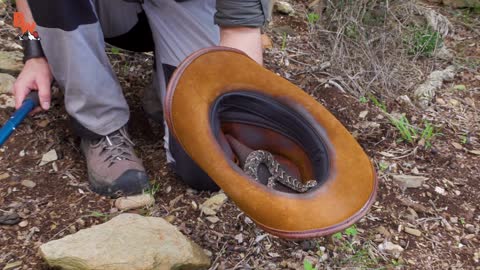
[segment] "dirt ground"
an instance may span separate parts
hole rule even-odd
[[[480,269],[480,155],[480,37],[471,29],[455,21],[456,35],[445,42],[455,51],[455,62],[464,66],[453,81],[449,82],[437,93],[434,103],[429,109],[423,110],[395,100],[383,100],[389,111],[405,113],[414,125],[427,120],[435,126],[440,134],[433,139],[430,147],[399,141],[399,133],[372,101],[363,101],[328,85],[322,75],[306,71],[308,66],[317,65],[317,52],[309,44],[303,2],[294,6],[300,15],[293,17],[275,15],[274,22],[265,32],[273,40],[273,47],[265,51],[265,66],[306,90],[336,116],[357,139],[376,166],[380,183],[377,200],[368,214],[357,223],[354,235],[347,233],[305,241],[287,241],[267,234],[261,230],[229,200],[217,214],[220,221],[213,223],[202,216],[197,206],[213,195],[188,189],[166,166],[162,140],[163,131],[150,126],[141,108],[142,89],[150,82],[152,55],[108,51],[132,111],[130,130],[140,156],[143,160],[153,183],[159,189],[155,194],[156,204],[152,207],[134,211],[140,214],[167,218],[185,234],[212,254],[212,269],[303,269],[303,260],[310,260],[320,269]],[[22,226],[0,226],[0,270],[9,263],[19,262],[17,269],[48,269],[37,253],[39,245],[105,221],[119,213],[112,200],[95,194],[88,187],[86,165],[79,150],[78,140],[70,130],[60,91],[56,91],[50,111],[28,118],[0,151],[0,211],[14,211],[22,217]],[[413,175],[426,177],[425,183],[415,188],[404,188],[392,175]],[[400,245],[405,249],[398,257],[379,251],[379,245],[387,241]],[[43,155],[54,149],[59,159],[45,165],[39,165]],[[289,26],[293,31],[286,40],[274,28]],[[6,122],[14,109],[0,109],[0,123]],[[2,39],[15,38],[15,33],[0,25]],[[442,7],[441,13],[451,17],[456,11]],[[417,229],[421,235],[404,232],[405,228]],[[448,62],[439,62],[437,67],[446,67]],[[25,180],[33,181],[36,185],[25,185]],[[465,90],[458,90],[457,85],[465,85]],[[4,22],[11,24],[8,17]]]

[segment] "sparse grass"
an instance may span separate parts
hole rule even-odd
[[[424,124],[424,128],[421,134],[421,141],[423,141],[425,145],[426,148],[430,148],[432,145],[432,140],[437,136],[441,134],[439,133],[438,133],[433,125],[427,121],[425,121]]]
[[[416,139],[418,136],[416,128],[409,123],[409,121],[406,116],[403,115],[398,119],[391,116],[390,115],[389,119],[392,125],[394,125],[400,134],[401,138],[401,140],[405,141],[409,143],[414,143]]]
[[[105,222],[108,221],[109,217],[110,219],[110,214],[106,213],[104,213],[96,211],[93,211],[88,215],[87,216],[99,218],[103,218],[104,223]]]
[[[373,94],[369,94],[370,101],[371,100],[374,104],[374,105],[381,109],[382,111],[387,112],[387,108],[384,102],[379,101]]]
[[[284,51],[286,50],[287,37],[287,33],[285,32],[283,32],[282,37],[282,43],[281,50]]]
[[[151,183],[150,188],[145,190],[144,189],[144,193],[149,194],[153,197],[154,197],[156,193],[160,190],[160,184],[157,182],[153,182],[155,183]]]
[[[317,23],[320,18],[320,15],[317,13],[312,12],[307,14],[307,20],[309,24],[309,25],[313,25]]]
[[[406,42],[409,48],[408,50],[409,54],[414,55],[432,56],[438,47],[439,48],[443,43],[443,39],[439,32],[435,31],[430,27],[421,27],[415,26],[409,28],[407,32]]]

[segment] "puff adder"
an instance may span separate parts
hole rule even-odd
[[[289,188],[295,191],[303,193],[316,186],[318,181],[314,180],[309,180],[304,183],[295,178],[292,177],[285,172],[280,166],[279,162],[275,160],[273,156],[270,152],[262,150],[257,150],[251,152],[247,157],[243,169],[245,173],[256,181],[259,181],[258,176],[258,169],[261,164],[265,164],[269,171],[272,176],[268,178],[267,187],[273,188],[277,181]]]

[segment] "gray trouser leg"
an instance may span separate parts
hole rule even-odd
[[[69,5],[66,9],[75,12],[75,5],[80,5],[84,9],[90,9],[97,18],[95,22],[89,21],[85,24],[80,20],[68,25],[64,21],[72,20],[73,14],[47,14],[40,8],[32,8],[32,12],[37,23],[43,49],[48,60],[55,79],[65,91],[65,104],[67,112],[82,126],[97,134],[106,135],[118,129],[127,123],[129,118],[129,109],[117,79],[109,63],[105,50],[104,37],[119,34],[123,31],[128,31],[128,23],[135,24],[135,21],[125,19],[126,17],[135,19],[140,6],[134,3],[128,3],[121,1],[101,1],[94,3],[82,0],[77,1],[65,1],[59,4]],[[51,16],[58,16],[58,25],[51,23]],[[105,3],[110,3],[110,9],[106,8]],[[49,19],[42,18],[50,15]],[[107,12],[113,10],[117,12]]]
[[[157,57],[156,74],[160,92],[160,98],[163,102],[166,90],[166,84],[161,63],[176,66],[189,55],[199,49],[219,44],[219,28],[214,24],[215,0],[194,0],[182,2],[178,2],[171,0],[146,0],[143,5],[145,11],[149,20],[155,44],[155,48]],[[167,154],[167,162],[172,163],[174,160],[169,148],[169,131],[167,125],[165,124],[164,146]]]

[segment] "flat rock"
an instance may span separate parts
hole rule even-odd
[[[13,87],[13,85],[16,79],[12,75],[4,73],[0,73],[0,94],[10,94]]]
[[[34,188],[36,185],[36,183],[30,180],[23,180],[21,181],[21,185],[22,185],[29,188]]]
[[[401,246],[388,241],[379,245],[378,247],[380,251],[387,253],[394,256],[396,258],[398,258],[404,250]]]
[[[21,70],[23,67],[23,55],[21,52],[15,51],[0,51],[0,73],[18,74]]]
[[[399,186],[406,188],[417,188],[422,186],[422,185],[428,178],[422,176],[404,175],[392,175],[393,180],[398,183]]]
[[[53,161],[54,161],[58,160],[58,156],[55,150],[53,149],[43,155],[41,160],[39,166],[43,166]]]
[[[59,267],[64,269],[101,270],[145,270],[156,269],[160,270],[173,269],[207,269],[210,264],[210,259],[199,246],[188,239],[175,227],[163,219],[155,217],[145,217],[135,214],[121,214],[106,223],[82,230],[58,240],[51,241],[40,246],[40,254],[51,267]]]
[[[123,211],[140,208],[153,205],[155,203],[155,199],[149,194],[141,194],[141,195],[122,197],[118,198],[115,202],[115,207],[119,209],[120,210],[125,210]]]
[[[283,1],[275,1],[274,6],[274,10],[282,14],[288,15],[292,15],[296,12],[295,11],[291,4],[287,2]]]
[[[204,214],[214,216],[212,215],[216,215],[216,213],[221,207],[225,202],[227,200],[227,196],[223,193],[219,193],[206,200],[202,205],[201,203],[200,209]]]

